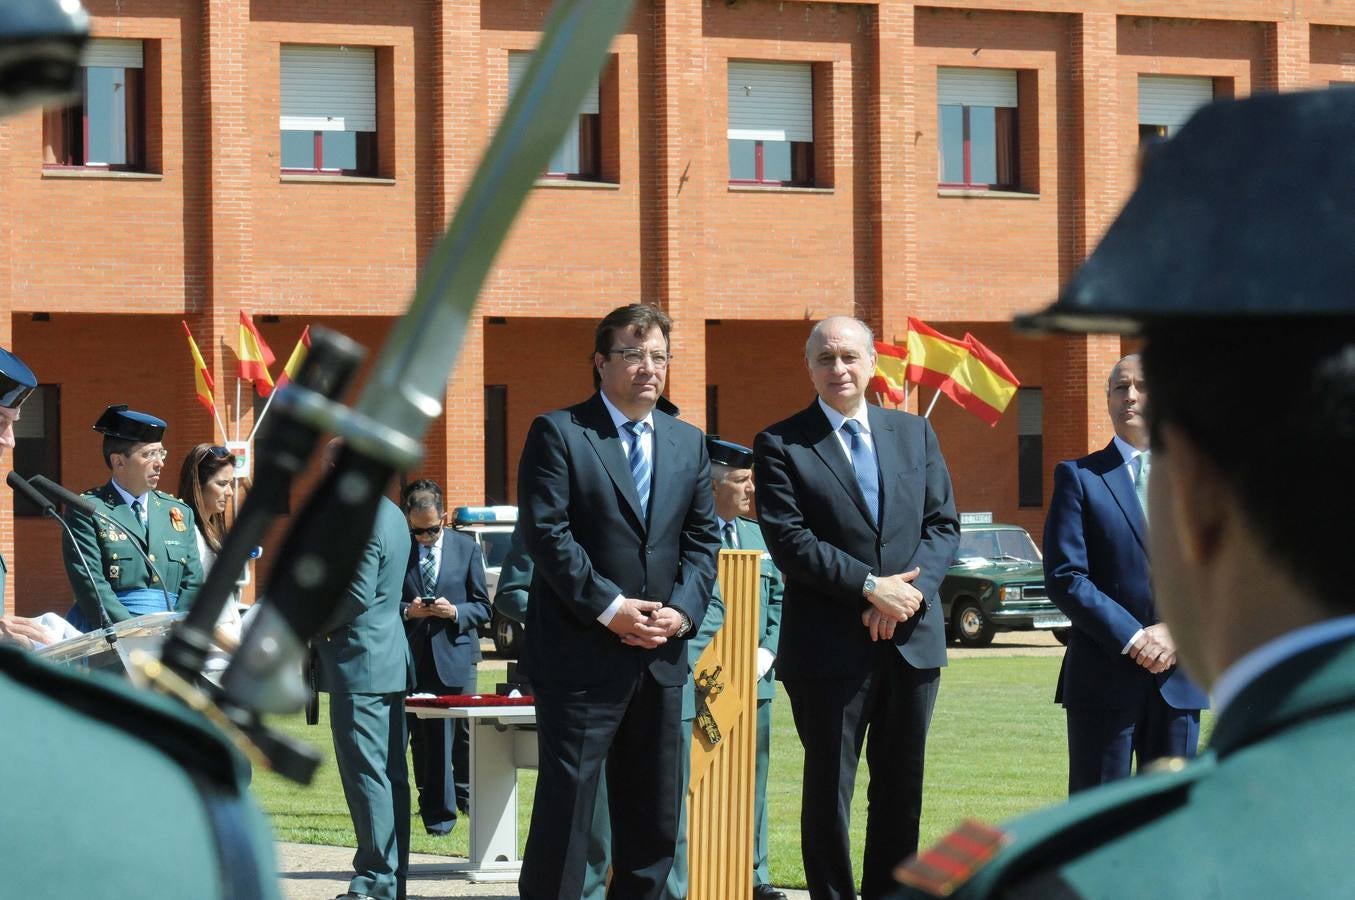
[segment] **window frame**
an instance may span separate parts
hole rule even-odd
[[[992,107],[975,104],[948,104],[937,105],[938,129],[938,166],[942,171],[938,172],[938,188],[945,189],[992,191],[1016,191],[1020,189],[1019,107]],[[1011,175],[1011,181],[977,182],[973,180],[972,166],[973,146],[971,119],[971,109],[992,109],[994,113],[994,147],[995,177],[1004,168],[997,152],[1001,142],[999,132],[1005,119],[1009,134],[1006,166]],[[939,124],[943,108],[958,108],[962,111],[962,166],[963,180],[959,182],[944,181],[944,160],[945,154],[944,133]],[[999,115],[1001,110],[1011,110],[1008,116]]]
[[[88,65],[83,57],[80,64],[80,100],[64,106],[44,109],[42,124],[44,157],[50,149],[55,160],[43,159],[42,168],[50,170],[71,170],[147,172],[148,116],[147,102],[146,41],[141,39],[120,39],[101,39],[134,42],[140,45],[142,66],[110,66]],[[122,145],[128,161],[120,163],[89,161],[90,121],[89,73],[90,69],[106,69],[123,73],[121,83],[127,99],[124,103]]]
[[[539,178],[547,180],[608,183],[604,175],[603,150],[603,100],[602,81],[607,69],[605,65],[591,88],[594,96],[590,105],[587,94],[572,125],[552,152]],[[579,170],[575,172],[550,168],[551,163],[572,135],[576,138]],[[515,74],[515,58],[522,60],[520,72],[524,74],[534,50],[508,49],[509,101],[522,74]],[[597,112],[584,112],[591,104],[597,106]]]
[[[279,74],[278,113],[278,171],[284,175],[322,175],[365,178],[381,177],[381,157],[382,105],[380,48],[373,45],[281,42],[278,46]],[[371,53],[371,130],[340,128],[285,128],[283,120],[291,118],[313,119],[327,116],[333,121],[336,111],[327,107],[321,115],[303,100],[300,105],[307,111],[298,114],[288,102],[286,94],[287,87],[284,69],[289,51],[302,54],[296,64],[304,73],[303,54],[327,50],[345,52],[351,50]],[[329,132],[354,135],[354,166],[350,168],[326,165],[324,155],[324,135]],[[284,165],[283,141],[286,134],[309,135],[311,166]],[[340,77],[345,74],[340,66]]]
[[[730,127],[730,111],[726,108],[726,160],[728,167],[728,184],[735,186],[816,187],[814,124],[817,120],[815,105],[816,90],[819,74],[814,63],[800,60],[727,59],[726,80],[733,78],[729,71],[735,64],[805,66],[809,74],[809,116],[811,141],[786,140],[782,141],[760,138],[729,137],[727,132],[737,130]],[[790,152],[790,175],[788,179],[768,178],[766,172],[766,149],[768,144],[788,144]],[[734,141],[753,144],[754,158],[753,178],[735,177],[732,163],[732,150]]]

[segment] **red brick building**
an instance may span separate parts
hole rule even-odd
[[[443,480],[455,501],[513,500],[517,453],[532,415],[586,395],[592,323],[610,308],[642,298],[663,305],[676,320],[670,393],[687,419],[740,442],[811,399],[801,348],[811,322],[831,313],[856,313],[887,339],[902,339],[908,315],[951,335],[971,331],[1005,359],[1026,388],[994,429],[942,399],[932,416],[956,481],[959,504],[1040,531],[1051,466],[1109,439],[1100,381],[1123,349],[1118,338],[1027,339],[1010,333],[1010,315],[1046,304],[1111,219],[1130,187],[1140,137],[1168,132],[1205,99],[1355,80],[1355,4],[1294,0],[1036,0],[980,3],[830,2],[798,0],[639,0],[571,134],[530,198],[488,286],[419,473]],[[0,123],[0,310],[0,342],[27,359],[48,389],[26,407],[17,463],[83,489],[106,478],[91,424],[105,404],[122,401],[168,418],[171,474],[191,443],[221,438],[193,398],[191,361],[178,322],[187,319],[216,378],[218,401],[234,435],[238,311],[250,311],[277,355],[285,358],[306,323],[333,325],[376,350],[411,294],[419,266],[456,204],[546,14],[546,0],[338,3],[315,0],[90,0],[94,34],[82,107],[29,114]],[[67,604],[55,523],[19,514],[0,496],[0,546],[15,571],[6,608],[24,613]]]

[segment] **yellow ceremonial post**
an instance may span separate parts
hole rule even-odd
[[[701,656],[693,672],[697,685],[697,711],[692,746],[688,823],[689,900],[724,900],[747,897],[752,889],[753,814],[756,737],[756,681],[755,656],[758,643],[760,564],[761,552],[748,550],[721,550],[717,575],[726,607],[725,621]]]

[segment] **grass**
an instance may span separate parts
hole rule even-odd
[[[922,846],[932,843],[965,817],[997,822],[1064,799],[1066,792],[1066,748],[1063,710],[1052,701],[1060,661],[1058,657],[991,657],[955,658],[944,671],[929,738],[922,826]],[[324,753],[324,762],[314,784],[305,789],[269,773],[256,774],[254,793],[270,816],[279,840],[353,847],[354,837],[335,767],[327,719],[327,707],[322,703],[320,726],[307,727],[300,716],[273,722],[282,729],[308,741]],[[770,860],[773,883],[802,888],[805,882],[800,853],[799,817],[802,752],[783,692],[774,701],[772,756],[768,787]],[[467,830],[462,823],[447,837],[427,836],[416,816],[412,820],[412,849],[416,852],[467,855]],[[858,868],[864,836],[867,773],[863,761],[852,808],[852,839]],[[519,772],[519,841],[524,840],[535,782],[535,771]],[[483,670],[479,689],[490,692],[503,674]],[[1206,712],[1201,738],[1204,743],[1211,723]]]

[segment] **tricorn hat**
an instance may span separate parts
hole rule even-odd
[[[167,425],[163,420],[146,413],[130,410],[126,404],[111,405],[104,411],[94,425],[94,430],[111,437],[139,443],[153,443],[161,440]]]
[[[753,464],[753,451],[748,448],[738,444],[720,439],[715,436],[707,436],[706,441],[707,448],[711,463],[727,466],[736,469],[744,469],[751,468]]]
[[[1146,322],[1170,323],[1173,319],[1279,319],[1355,315],[1355,254],[1350,247],[1355,230],[1355,89],[1339,88],[1263,96],[1214,103],[1200,110],[1178,134],[1154,149],[1144,164],[1141,182],[1098,246],[1051,306],[1037,314],[1015,318],[1016,327],[1029,330],[1133,332]]]
[[[9,351],[0,348],[0,407],[18,408],[37,387],[37,381],[29,367]]]

